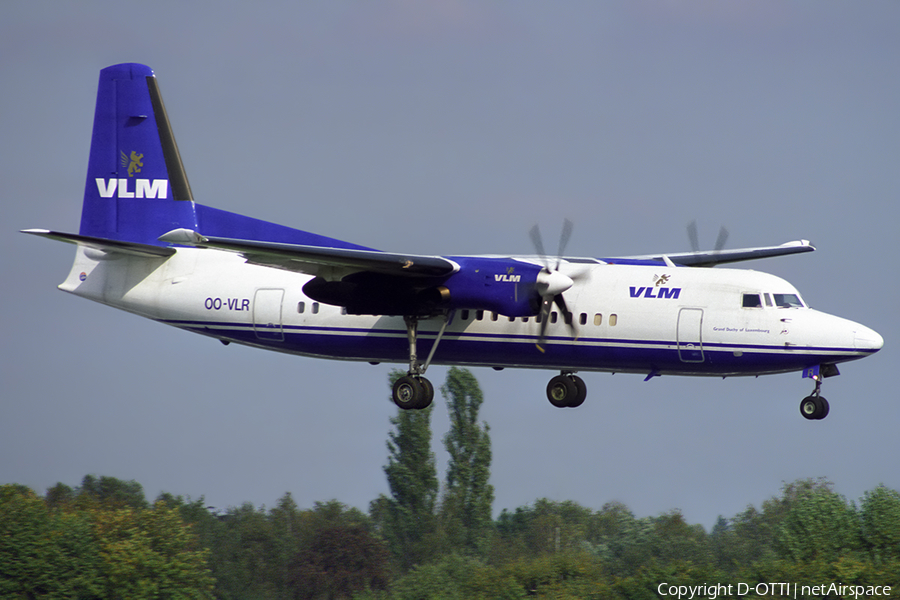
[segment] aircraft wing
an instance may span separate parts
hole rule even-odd
[[[378,251],[291,244],[208,236],[204,236],[192,230],[177,229],[161,236],[159,240],[165,242],[226,250],[241,254],[248,262],[335,279],[351,273],[363,271],[391,275],[410,277],[440,277],[449,275],[459,270],[459,265],[443,257],[388,253]]]
[[[757,247],[740,249],[704,251],[622,257],[633,260],[669,260],[677,265],[700,267],[711,267],[716,265],[779,256],[815,251],[816,248],[807,240],[798,240],[775,246]]]

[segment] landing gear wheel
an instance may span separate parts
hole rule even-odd
[[[573,380],[567,375],[559,375],[552,378],[548,384],[547,389],[547,396],[552,405],[558,408],[563,408],[568,407],[571,399],[577,396],[577,387]]]
[[[407,375],[399,378],[392,387],[392,398],[396,405],[404,410],[425,408],[430,405],[433,399],[434,393],[433,387],[430,381],[422,377],[415,377]]]
[[[800,406],[800,411],[804,418],[811,420],[819,420],[823,419],[828,415],[830,408],[826,398],[819,396],[808,396],[801,401]]]
[[[577,392],[568,406],[572,408],[576,408],[582,405],[586,399],[587,391],[586,385],[582,379],[576,375],[572,375],[571,378],[575,385]]]
[[[418,380],[423,388],[424,394],[421,400],[415,408],[418,409],[424,409],[431,405],[434,397],[434,388],[430,380],[424,377],[419,377]]]
[[[817,420],[821,420],[825,418],[828,414],[830,410],[829,404],[827,400],[822,396],[818,396],[817,399],[820,404],[820,414],[816,418]]]
[[[579,377],[569,374],[562,374],[552,378],[548,384],[547,389],[547,396],[552,405],[558,408],[577,407],[583,403],[586,397],[587,390],[584,381]]]

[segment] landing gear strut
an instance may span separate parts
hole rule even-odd
[[[574,408],[580,406],[584,401],[586,397],[587,391],[586,385],[582,379],[573,373],[562,372],[561,374],[552,378],[548,384],[547,389],[547,396],[552,405],[559,408]]]
[[[444,320],[427,358],[423,366],[419,364],[417,353],[417,331],[419,318],[414,316],[407,316],[403,318],[406,325],[409,348],[410,364],[408,374],[398,379],[392,387],[392,398],[396,405],[403,409],[425,409],[432,403],[434,396],[434,388],[431,382],[423,376],[432,359],[449,321],[448,314],[443,314]]]
[[[829,403],[820,393],[822,378],[819,374],[813,377],[815,381],[815,388],[812,394],[804,398],[800,404],[800,411],[803,417],[810,420],[820,420],[825,418],[829,412]]]

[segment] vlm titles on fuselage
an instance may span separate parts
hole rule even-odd
[[[172,326],[222,340],[304,356],[355,361],[409,363],[408,374],[397,381],[392,398],[401,408],[420,409],[430,405],[435,390],[424,374],[430,364],[547,369],[560,372],[547,384],[547,398],[557,407],[577,407],[586,399],[586,384],[576,373],[592,371],[638,373],[647,379],[665,375],[710,376],[752,376],[796,371],[814,380],[814,391],[801,402],[800,411],[808,419],[823,419],[830,407],[820,392],[822,378],[838,374],[837,364],[872,355],[883,346],[881,335],[863,325],[809,308],[797,290],[786,280],[764,273],[709,266],[815,250],[805,239],[777,246],[596,259],[546,256],[537,226],[530,232],[537,254],[526,256],[429,256],[389,253],[213,208],[195,202],[153,71],[141,64],[120,64],[101,70],[80,228],[77,234],[39,229],[24,232],[76,244],[74,267],[59,289]],[[566,220],[561,248],[572,232],[572,224]]]

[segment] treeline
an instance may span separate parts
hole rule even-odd
[[[366,513],[331,500],[302,510],[287,493],[270,510],[246,504],[213,514],[203,502],[163,493],[149,504],[138,482],[87,475],[76,489],[60,483],[41,496],[21,485],[0,486],[0,598],[111,598],[332,599],[396,600],[495,598],[658,598],[658,586],[772,582],[890,587],[900,592],[900,493],[880,485],[855,502],[848,501],[826,480],[799,480],[785,485],[780,494],[729,519],[721,517],[711,531],[686,522],[678,510],[653,517],[636,517],[623,503],[608,503],[599,510],[543,499],[492,518],[493,489],[489,482],[491,451],[488,425],[477,420],[482,397],[475,378],[465,369],[451,369],[441,391],[449,406],[451,427],[442,440],[450,458],[445,479],[439,483],[431,448],[430,409],[398,411],[388,442],[388,461],[384,468],[390,492],[372,501]]]
[[[802,480],[785,485],[781,494],[730,519],[721,518],[709,534],[702,526],[688,524],[678,511],[638,519],[622,504],[610,503],[595,511],[571,502],[541,501],[503,513],[493,521],[484,548],[476,553],[466,546],[455,547],[448,532],[438,523],[428,557],[408,569],[383,534],[385,523],[377,517],[332,501],[301,510],[287,493],[269,510],[246,504],[218,515],[209,511],[201,499],[193,501],[163,493],[149,505],[138,483],[88,475],[77,489],[58,484],[41,497],[22,485],[0,486],[0,598],[154,598],[291,599],[556,598],[656,598],[658,584],[680,585],[746,582],[842,583],[848,585],[900,587],[900,492],[883,487],[874,488],[855,504],[835,493],[827,481]]]

